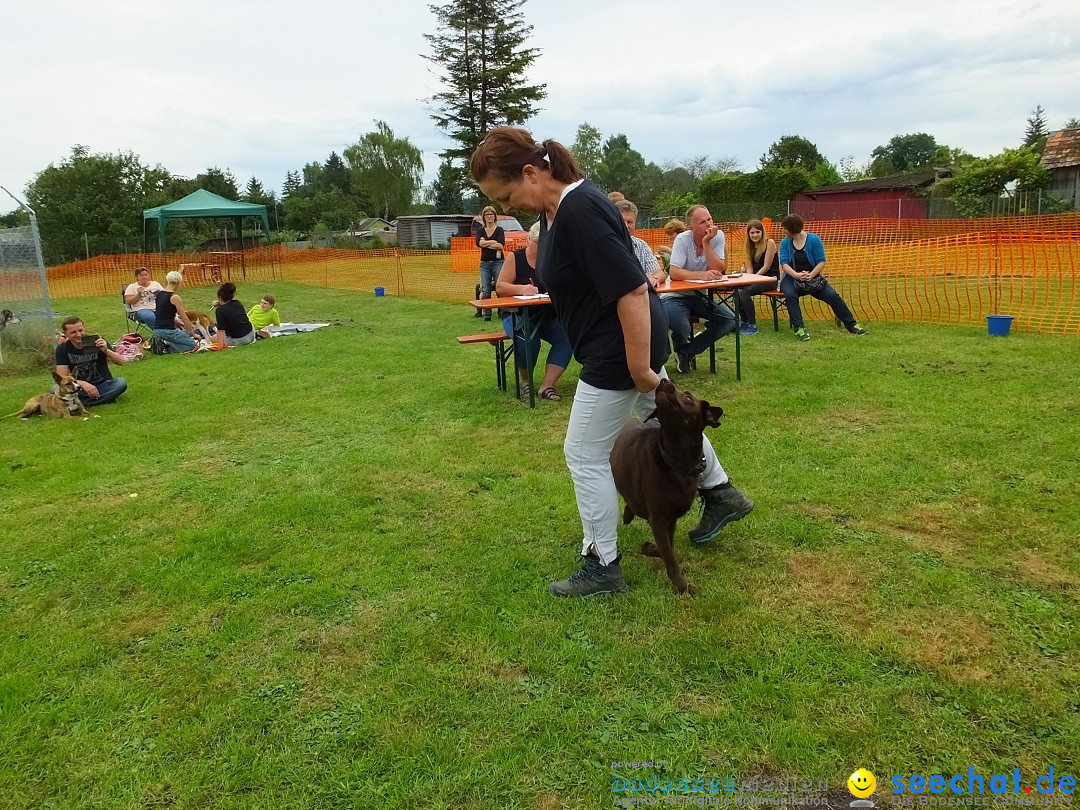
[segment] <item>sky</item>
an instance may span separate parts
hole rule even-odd
[[[807,137],[833,163],[850,156],[859,164],[894,135],[927,131],[940,142],[983,157],[1020,144],[1030,111],[1042,104],[1051,130],[1080,113],[1080,1],[1064,0],[1003,3],[992,0],[912,0],[893,4],[830,0],[822,4],[776,0],[764,6],[686,0],[678,4],[624,0],[615,3],[527,0],[522,11],[534,30],[529,44],[541,50],[528,81],[547,84],[547,99],[527,127],[538,137],[572,143],[579,125],[586,121],[607,136],[624,132],[633,148],[661,166],[700,156],[736,159],[744,170],[753,170],[770,145],[785,133]],[[144,162],[190,178],[212,166],[231,169],[241,186],[253,175],[268,189],[280,189],[286,173],[354,143],[381,119],[423,151],[428,183],[449,140],[434,127],[426,100],[441,88],[423,35],[436,29],[427,2],[391,3],[182,0],[164,5],[135,0],[24,0],[6,5],[0,54],[0,183],[20,196],[36,173],[68,156],[76,143],[96,152],[134,151]],[[0,213],[15,206],[1,193]]]

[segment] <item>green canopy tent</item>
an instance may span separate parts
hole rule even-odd
[[[144,211],[143,242],[143,251],[148,252],[147,221],[158,220],[159,251],[167,252],[166,229],[170,220],[178,218],[218,218],[231,219],[235,224],[238,242],[242,246],[242,229],[241,225],[243,217],[260,217],[266,234],[270,232],[266,205],[232,201],[200,188],[191,194],[175,202]]]

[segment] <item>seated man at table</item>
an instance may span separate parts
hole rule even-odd
[[[157,282],[151,280],[148,268],[140,267],[135,270],[135,282],[127,286],[124,291],[124,302],[130,312],[142,323],[152,329],[156,318],[156,305],[155,294],[164,288]]]
[[[734,331],[736,327],[736,316],[727,306],[710,300],[704,292],[684,292],[661,294],[661,302],[669,320],[678,371],[685,374],[696,365],[695,356],[706,350],[721,337]],[[677,235],[673,243],[670,264],[670,278],[674,280],[719,280],[724,274],[726,267],[724,234],[715,224],[707,208],[701,204],[690,207],[686,215],[688,230]],[[691,339],[691,315],[705,320],[705,330]]]
[[[633,202],[624,199],[615,203],[626,226],[631,238],[635,256],[653,287],[666,280],[666,276],[661,268],[656,256],[645,241],[635,236],[638,208]]]

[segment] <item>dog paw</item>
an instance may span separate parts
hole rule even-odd
[[[659,550],[656,544],[652,542],[646,542],[641,547],[641,553],[646,556],[655,557],[660,557],[661,555]]]
[[[677,585],[674,587],[677,593],[682,596],[696,596],[698,593],[698,589],[692,585],[689,584],[684,581],[681,588]]]

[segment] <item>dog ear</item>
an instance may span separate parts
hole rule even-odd
[[[63,378],[53,369],[52,374],[54,380],[57,384],[61,383]]]
[[[723,409],[718,406],[713,406],[708,402],[703,400],[701,403],[701,411],[706,427],[720,427],[720,419],[723,414]]]

